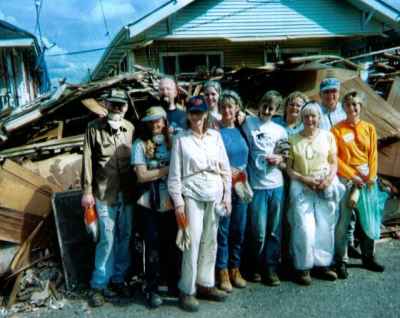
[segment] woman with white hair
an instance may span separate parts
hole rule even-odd
[[[334,280],[338,277],[329,267],[333,259],[336,215],[337,206],[344,188],[340,183],[336,175],[337,169],[337,153],[335,139],[331,133],[319,128],[321,118],[320,107],[316,102],[310,102],[304,106],[301,112],[304,128],[300,133],[290,136],[289,141],[291,146],[288,167],[288,173],[292,180],[290,187],[290,201],[289,222],[291,226],[291,246],[294,262],[294,266],[297,271],[296,280],[301,285],[311,285],[310,269],[319,279]]]

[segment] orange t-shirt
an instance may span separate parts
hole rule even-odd
[[[338,174],[346,179],[350,179],[357,175],[361,177],[366,181],[374,181],[377,175],[377,137],[375,127],[369,123],[361,120],[356,124],[351,124],[346,121],[342,121],[332,128],[332,132],[336,138],[338,159]],[[366,164],[368,168],[368,174],[364,176],[361,171],[365,170]]]

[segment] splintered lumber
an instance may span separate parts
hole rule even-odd
[[[92,112],[99,115],[99,116],[104,117],[106,116],[108,112],[106,108],[104,107],[98,102],[93,98],[89,98],[81,101],[83,105],[87,108]]]
[[[361,91],[366,95],[367,101],[361,112],[361,117],[365,120],[373,124],[377,130],[378,138],[384,138],[396,136],[400,136],[400,113],[391,106],[370,87],[359,78],[355,78],[343,83],[341,89],[341,94],[343,95],[352,90]]]
[[[0,151],[0,158],[4,159],[5,158],[10,158],[26,156],[34,154],[38,152],[44,153],[45,152],[59,150],[67,150],[79,147],[83,147],[84,136],[82,135],[68,137],[56,140],[52,140],[40,143],[33,144],[12,148],[7,149]]]
[[[0,240],[13,243],[21,243],[26,240],[29,235],[41,220],[41,218],[37,216],[31,214],[9,209],[1,208],[0,206]]]
[[[398,111],[400,111],[400,77],[396,77],[391,86],[388,97],[387,102],[391,105]]]
[[[41,176],[50,182],[59,185],[64,191],[70,189],[75,189],[80,188],[80,180],[82,165],[82,155],[75,153],[71,154],[67,153],[65,154],[59,155],[48,159],[34,162],[30,161],[26,161],[22,163],[22,166],[28,169]]]
[[[62,188],[57,185],[50,183],[46,179],[15,163],[10,160],[6,160],[0,167],[0,206],[6,209],[15,210],[30,214],[44,218],[51,212],[51,199],[52,193],[62,191]]]
[[[397,142],[383,148],[379,149],[378,158],[378,173],[384,175],[399,178],[400,176],[400,142]]]

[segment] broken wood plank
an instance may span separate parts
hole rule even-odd
[[[86,98],[88,99],[84,99],[81,101],[84,106],[92,112],[100,116],[101,117],[106,117],[108,112],[107,109],[93,98]]]
[[[391,105],[398,111],[400,111],[400,77],[396,77],[391,86],[388,97],[387,102]]]
[[[45,179],[25,168],[15,163],[10,160],[6,160],[0,167],[0,196],[0,206],[4,208],[28,213],[45,218],[51,212],[51,197],[53,192],[58,192],[62,191],[62,188],[49,182]]]
[[[395,136],[399,136],[400,130],[399,131],[400,123],[400,113],[391,106],[370,87],[359,78],[355,78],[343,83],[341,87],[341,94],[342,96],[351,90],[356,90],[364,93],[367,98],[367,104],[362,108],[361,117],[367,121],[375,125],[376,131],[377,129],[378,138],[383,138]]]

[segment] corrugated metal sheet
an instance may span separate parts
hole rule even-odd
[[[379,33],[382,29],[380,23],[372,19],[368,24],[363,25],[361,12],[345,1],[325,0],[283,0],[279,1],[253,0],[197,0],[175,14],[171,20],[172,29],[168,36],[175,38],[214,37],[236,38],[245,37],[259,37],[264,38],[326,36],[363,34]],[[168,35],[167,23],[163,20],[146,32],[146,38],[157,38]]]

